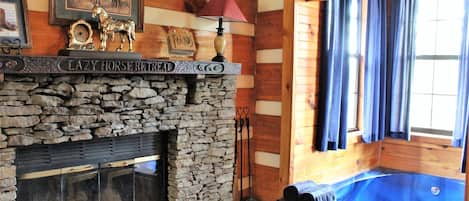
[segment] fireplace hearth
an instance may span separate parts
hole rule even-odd
[[[235,77],[227,74],[239,74],[240,65],[219,63],[155,61],[151,60],[142,61],[150,68],[138,68],[136,72],[122,71],[118,69],[114,72],[93,72],[93,68],[84,69],[80,58],[74,58],[72,62],[66,62],[68,58],[60,57],[0,57],[0,71],[5,72],[5,79],[0,85],[0,201],[28,200],[107,201],[131,200],[142,201],[159,200],[161,195],[155,193],[155,189],[168,189],[163,197],[170,201],[215,200],[232,200],[234,152],[234,102],[236,91]],[[71,154],[63,156],[65,151],[58,148],[70,143],[92,144],[83,147],[82,153],[96,148],[109,149],[109,146],[92,146],[95,140],[105,140],[117,141],[121,138],[150,135],[157,133],[166,133],[167,165],[163,166],[158,153],[101,160],[94,158],[90,161],[75,160],[78,164],[72,162],[75,156]],[[23,160],[23,150],[37,147],[54,151],[49,157],[64,157],[61,166],[51,162],[49,167],[27,167]],[[161,180],[158,167],[167,167],[166,188],[154,180]],[[173,65],[162,73],[158,67],[153,73],[151,65]],[[139,67],[140,61],[125,61]],[[149,157],[157,157],[152,160],[142,160]],[[69,70],[61,68],[66,63]],[[135,150],[140,149],[139,145],[134,145]],[[206,74],[204,78],[195,74]],[[117,148],[117,152],[125,149]],[[73,72],[69,69],[79,69]],[[111,62],[125,62],[117,60]],[[82,59],[88,61],[93,59]]]

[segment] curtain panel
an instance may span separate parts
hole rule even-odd
[[[386,1],[368,1],[368,8],[367,31],[365,58],[364,97],[364,106],[363,121],[364,133],[362,136],[363,140],[367,143],[383,140],[385,135],[392,137],[410,140],[410,131],[409,118],[411,87],[412,71],[415,55],[415,30],[416,0],[394,0],[389,10],[391,16],[387,18],[387,6]],[[387,24],[387,19],[389,19],[389,31],[386,30]]]
[[[327,30],[323,36],[323,49],[320,72],[319,117],[319,125],[318,132],[316,136],[316,149],[322,151],[342,149],[346,149],[347,125],[348,96],[349,92],[349,55],[348,51],[349,37],[350,9],[352,0],[328,0],[327,16],[324,21],[327,26]]]
[[[465,14],[463,30],[463,36],[460,59],[459,70],[459,79],[458,90],[457,107],[455,127],[453,133],[453,145],[459,147],[463,147],[462,160],[462,167],[461,169],[463,173],[467,170],[465,168],[466,164],[467,134],[469,131],[469,3],[467,0],[465,3]]]

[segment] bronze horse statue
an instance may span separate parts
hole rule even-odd
[[[115,33],[119,34],[121,39],[119,48],[116,49],[116,51],[120,51],[124,48],[125,39],[127,38],[129,45],[128,51],[131,52],[133,51],[133,42],[136,38],[135,33],[135,23],[132,19],[126,20],[116,20],[111,17],[105,10],[105,9],[96,4],[92,10],[92,18],[98,17],[99,25],[100,38],[101,42],[100,50],[105,51],[107,47],[107,42],[109,35],[114,42]]]

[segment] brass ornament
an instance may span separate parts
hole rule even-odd
[[[130,19],[126,20],[116,20],[111,17],[103,7],[96,5],[92,10],[92,18],[98,18],[100,38],[101,43],[99,50],[102,51],[106,51],[107,47],[107,41],[110,37],[113,42],[116,32],[120,37],[120,46],[115,51],[120,51],[123,49],[125,40],[127,39],[129,46],[128,51],[133,53],[133,42],[136,38],[135,33],[135,26],[136,26],[134,21]]]
[[[88,23],[84,20],[78,20],[70,26],[68,33],[69,40],[68,45],[68,49],[71,50],[94,50],[93,39],[93,30],[90,24]]]

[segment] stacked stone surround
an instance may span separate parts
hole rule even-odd
[[[232,187],[234,155],[234,114],[235,76],[211,77],[198,80],[176,75],[120,76],[78,75],[42,75],[20,76],[6,75],[5,80],[0,86],[0,201],[12,201],[16,199],[16,186],[15,147],[37,144],[54,144],[98,138],[169,131],[168,160],[168,196],[170,201],[213,200],[232,200]]]

